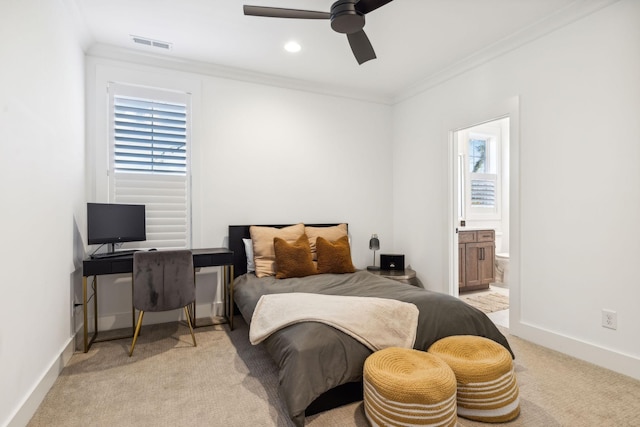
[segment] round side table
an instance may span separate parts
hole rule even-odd
[[[416,272],[414,270],[407,268],[403,270],[379,270],[369,271],[373,274],[375,274],[404,283],[410,284],[416,286],[421,286],[419,281],[416,276]]]

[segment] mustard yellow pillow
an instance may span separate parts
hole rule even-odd
[[[275,261],[274,238],[278,237],[290,243],[295,242],[298,238],[304,234],[304,224],[300,223],[295,225],[281,228],[258,226],[250,226],[250,234],[252,241],[254,255],[255,273],[257,277],[261,277],[272,276],[276,274],[275,267]]]
[[[313,262],[309,245],[308,237],[304,234],[293,243],[290,243],[278,237],[274,238],[275,261],[276,273],[276,278],[280,279],[298,277],[302,277],[317,274],[317,270]]]
[[[355,272],[355,268],[352,263],[348,236],[344,236],[333,242],[331,242],[322,237],[318,237],[316,243],[318,260],[317,261],[317,267],[318,273],[333,273],[337,274],[346,273],[351,273]]]
[[[344,236],[348,236],[347,224],[339,224],[335,226],[321,227],[305,226],[305,234],[308,236],[312,255],[314,260],[317,260],[317,249],[316,242],[318,237],[322,237],[328,241],[333,242]]]

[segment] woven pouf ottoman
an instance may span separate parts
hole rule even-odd
[[[413,349],[391,347],[375,352],[365,360],[363,373],[364,395],[364,408],[366,416],[372,426],[455,426],[457,422],[456,407],[456,379],[452,370],[444,361],[433,355]]]
[[[451,367],[455,374],[457,383],[457,414],[461,417],[483,422],[506,422],[515,418],[520,414],[519,395],[511,354],[506,348],[492,340],[476,336],[450,336],[437,341],[428,349],[428,353],[438,356],[442,359]]]

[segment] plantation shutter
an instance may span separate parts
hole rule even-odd
[[[496,208],[496,188],[497,174],[471,174],[470,184],[471,192],[471,207],[477,207]]]
[[[110,201],[116,203],[145,204],[147,242],[129,243],[128,247],[174,249],[190,247],[190,224],[189,117],[189,94],[118,84],[111,84],[110,88]]]

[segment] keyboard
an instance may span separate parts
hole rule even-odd
[[[126,256],[131,255],[139,250],[123,250],[121,251],[103,253],[99,253],[91,255],[92,260],[93,259],[99,259],[110,258]]]

